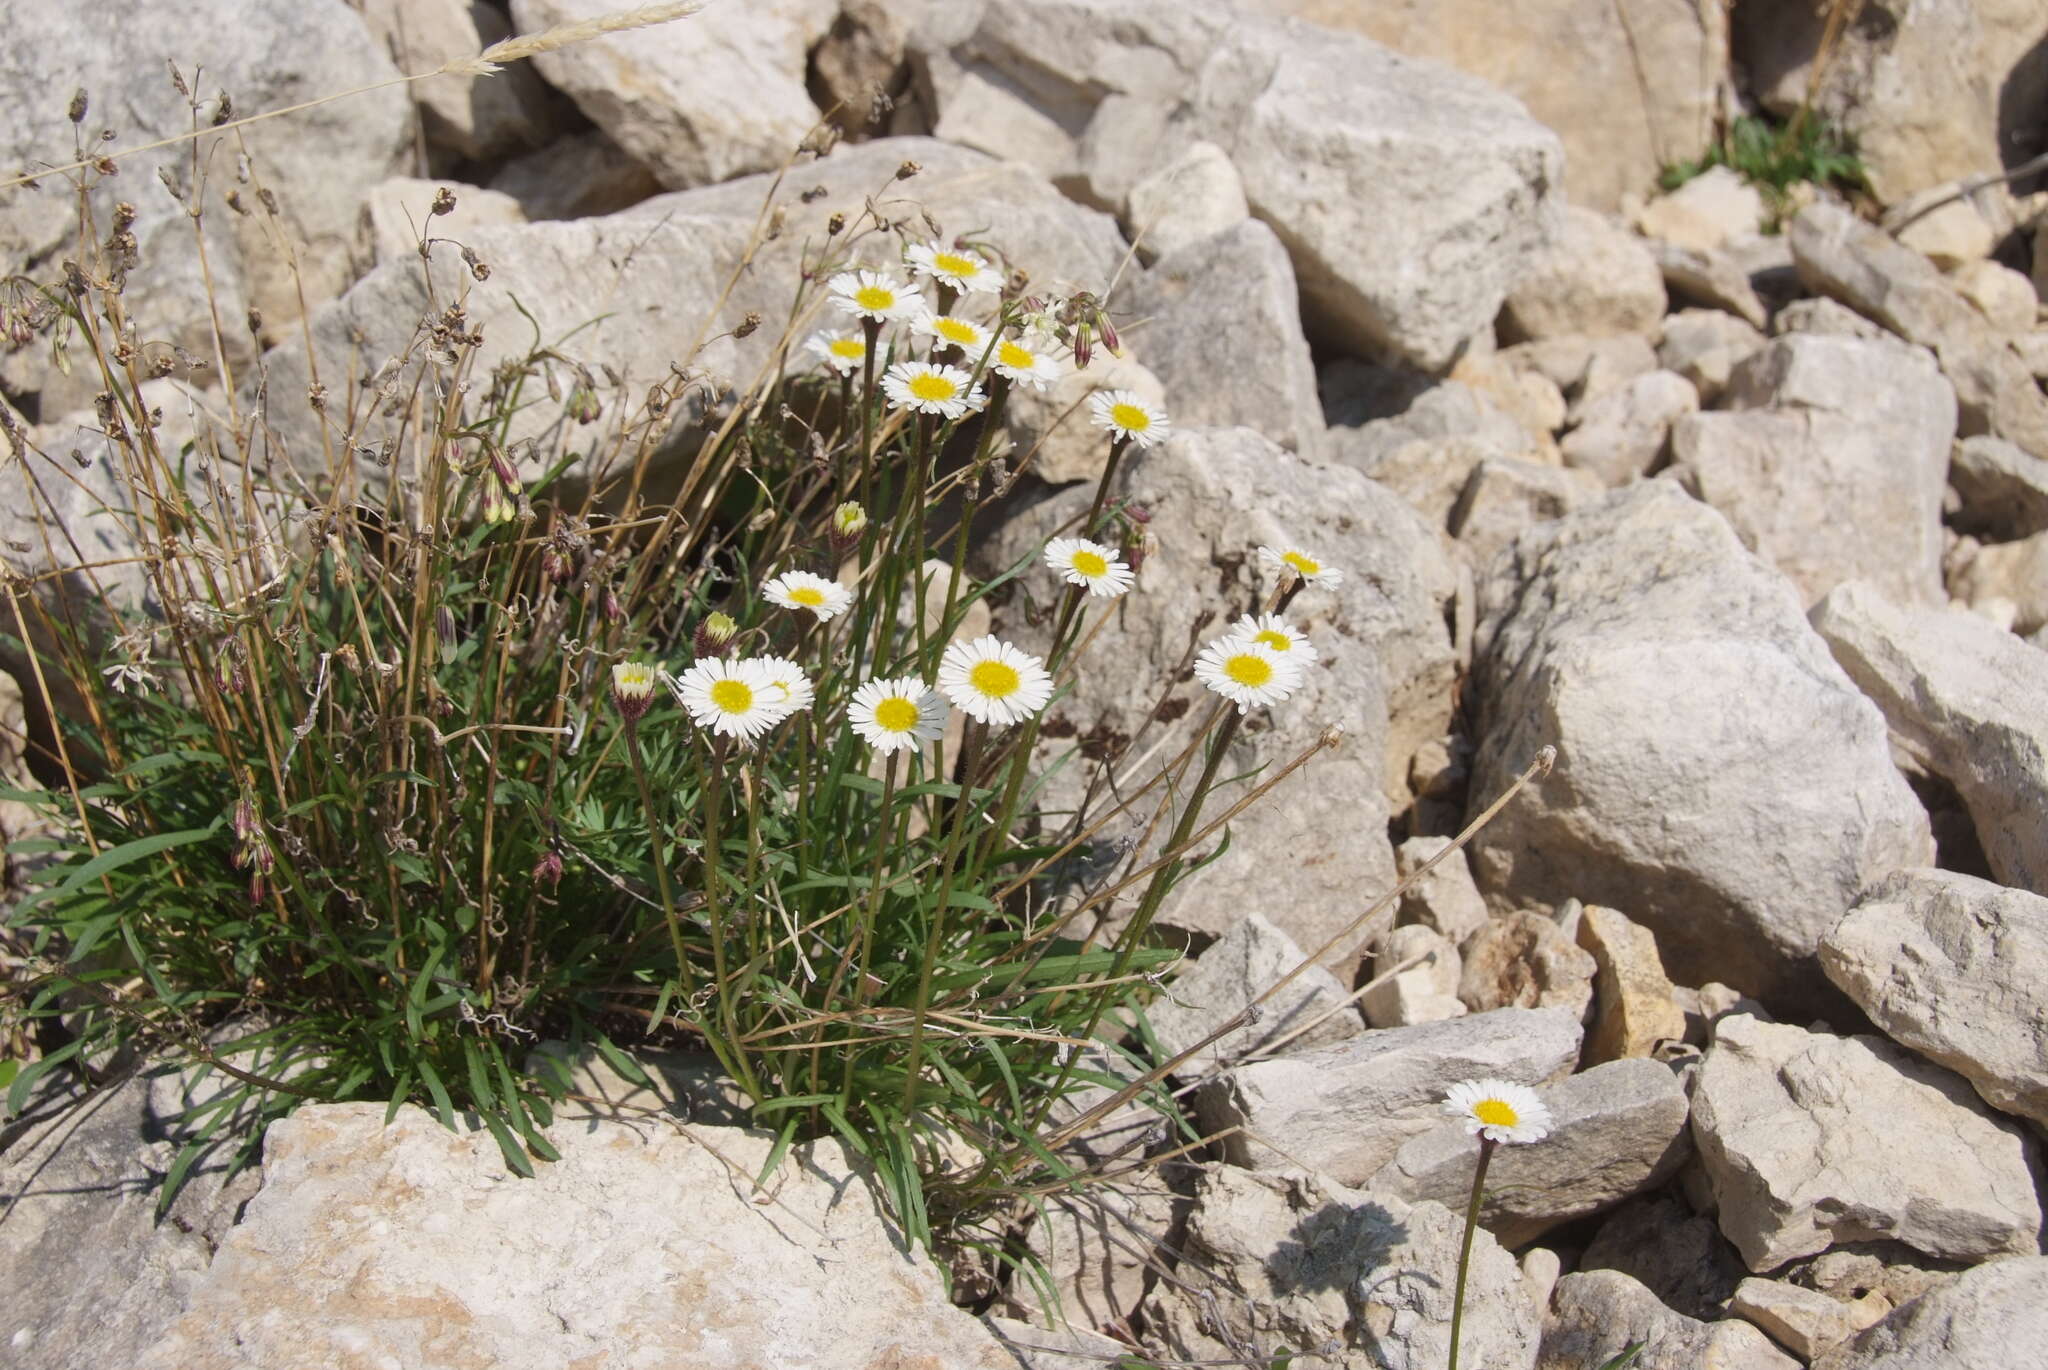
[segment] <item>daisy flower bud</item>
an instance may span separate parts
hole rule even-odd
[[[737,635],[738,625],[734,619],[721,612],[715,612],[700,621],[695,631],[693,641],[694,655],[699,658],[727,655]]]
[[[1546,1138],[1553,1124],[1552,1114],[1533,1089],[1504,1080],[1490,1078],[1456,1083],[1448,1090],[1443,1111],[1463,1122],[1468,1133],[1496,1143],[1527,1144]]]
[[[804,571],[790,571],[769,580],[761,586],[763,596],[778,607],[810,610],[820,621],[828,621],[844,612],[852,604],[853,592],[835,581]]]
[[[651,707],[656,676],[655,669],[649,664],[637,662],[621,662],[613,666],[613,702],[623,718],[629,723],[637,722]]]
[[[1050,699],[1054,686],[1039,657],[1031,656],[991,635],[968,643],[953,643],[943,653],[938,673],[938,689],[959,709],[993,727],[1006,727],[1038,713]]]
[[[845,542],[857,541],[868,528],[869,518],[864,506],[857,501],[847,501],[838,506],[832,517],[832,530],[834,537]]]
[[[1297,656],[1281,654],[1265,643],[1249,640],[1233,633],[1210,642],[1196,659],[1194,673],[1204,686],[1238,705],[1240,713],[1248,713],[1253,706],[1269,706],[1287,698],[1304,683],[1303,668]]]

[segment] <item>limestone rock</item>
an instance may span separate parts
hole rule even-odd
[[[1763,348],[1767,340],[1757,328],[1736,316],[1716,310],[1688,309],[1671,314],[1663,321],[1661,338],[1656,353],[1656,364],[1693,382],[1703,406],[1713,406],[1736,368]]]
[[[658,195],[662,187],[651,172],[600,130],[594,129],[551,142],[548,146],[506,163],[491,180],[489,188],[514,198],[529,221],[588,218],[611,214]]]
[[[1625,909],[1654,933],[1668,969],[1682,980],[1718,979],[1757,994],[1818,988],[1817,944],[1867,882],[1899,866],[1923,863],[1932,846],[1925,814],[1891,761],[1882,717],[1831,660],[1784,580],[1744,550],[1721,517],[1664,480],[1650,480],[1524,534],[1481,583],[1474,669],[1482,731],[1469,804],[1489,805],[1542,745],[1559,747],[1557,768],[1502,811],[1474,842],[1474,877],[1498,907],[1554,906],[1569,897]],[[1812,814],[1811,820],[1788,825],[1786,813]]]
[[[221,1245],[186,1314],[134,1363],[143,1370],[345,1363],[487,1364],[512,1370],[594,1361],[743,1367],[760,1363],[935,1364],[996,1368],[1014,1361],[973,1317],[952,1307],[930,1261],[899,1248],[876,1200],[834,1141],[804,1144],[762,1197],[749,1184],[775,1139],[742,1129],[557,1125],[550,1138],[563,1157],[524,1181],[510,1176],[488,1131],[448,1132],[422,1110],[405,1106],[386,1127],[384,1104],[307,1105],[268,1130],[263,1188]]]
[[[1402,897],[1400,921],[1421,924],[1442,934],[1453,943],[1461,943],[1486,924],[1488,917],[1486,905],[1472,879],[1464,851],[1450,853]],[[1408,838],[1395,849],[1397,869],[1404,879],[1451,847],[1451,838],[1421,836]]]
[[[1265,223],[1246,220],[1163,256],[1118,299],[1143,325],[1133,331],[1146,366],[1158,376],[1172,400],[1169,411],[1175,424],[1193,427],[1249,427],[1261,432],[1283,447],[1309,457],[1321,457],[1324,427],[1309,346],[1301,331],[1299,293],[1285,247]]]
[[[1130,1352],[1128,1344],[1099,1333],[1071,1328],[1052,1330],[1007,1317],[987,1314],[983,1321],[1003,1345],[1018,1358],[1025,1370],[1092,1370]]]
[[[512,62],[488,76],[439,75],[406,87],[418,106],[428,144],[458,159],[488,162],[543,146],[571,120],[566,100],[548,88],[528,62]],[[403,73],[414,74],[432,71],[453,58],[472,57],[512,33],[502,10],[480,0],[353,0],[366,26]]]
[[[1635,215],[1635,225],[1643,235],[1699,252],[1714,252],[1731,241],[1762,232],[1765,208],[1760,192],[1731,167],[1717,165],[1702,172],[1677,188],[1652,199]]]
[[[1756,328],[1763,327],[1769,314],[1754,285],[1750,272],[1726,252],[1701,250],[1655,240],[1650,244],[1668,292],[1674,299],[1707,306],[1736,315]]]
[[[1464,965],[1458,995],[1474,1013],[1508,1007],[1561,1009],[1582,1021],[1592,1001],[1595,962],[1555,920],[1538,912],[1518,911],[1490,922],[1463,945]]]
[[[2002,541],[2048,531],[2048,458],[2032,455],[2004,440],[1988,436],[1966,438],[1955,446],[1949,469],[1949,482],[1960,498],[1961,507],[1951,520],[1959,530]]]
[[[1540,1145],[1502,1147],[1489,1166],[1481,1222],[1506,1248],[1520,1247],[1556,1225],[1594,1214],[1667,1181],[1692,1152],[1686,1125],[1690,1106],[1675,1074],[1662,1063],[1640,1060],[1601,1065],[1538,1091],[1554,1118],[1552,1130]],[[1478,1147],[1462,1123],[1452,1121],[1409,1140],[1366,1186],[1375,1194],[1392,1194],[1410,1202],[1429,1198],[1454,1209],[1469,1196]]]
[[[1649,1057],[1660,1042],[1684,1039],[1686,1017],[1674,998],[1672,984],[1665,974],[1655,940],[1648,930],[1614,909],[1591,904],[1583,909],[1576,936],[1579,945],[1595,958],[1595,1023],[1587,1041],[1585,1058],[1589,1065],[1626,1058]]]
[[[1519,364],[1512,351],[1468,350],[1451,369],[1450,376],[1485,393],[1529,435],[1549,460],[1554,449],[1547,440],[1565,425],[1568,411],[1563,393],[1551,379],[1534,368]]]
[[[2037,533],[2012,542],[1982,546],[1949,577],[1949,590],[1972,608],[1982,611],[1987,602],[2000,601],[2008,607],[2003,616],[2009,630],[2022,635],[2034,632],[2048,622],[2048,533]]]
[[[204,127],[225,90],[236,112],[276,109],[321,94],[378,86],[343,101],[124,158],[115,176],[95,177],[89,194],[94,222],[104,231],[116,202],[131,201],[140,262],[127,278],[123,309],[139,336],[214,357],[207,288],[186,209],[157,180],[160,166],[185,198],[204,197],[208,209],[200,223],[230,365],[251,361],[243,318],[248,305],[260,307],[274,336],[296,331],[301,287],[311,304],[334,296],[352,279],[350,255],[361,189],[395,173],[410,150],[408,96],[388,83],[398,74],[356,14],[340,0],[314,0],[283,7],[229,0],[197,0],[178,9],[175,42],[157,24],[139,23],[125,0],[89,0],[75,5],[9,5],[7,42],[0,56],[0,164],[23,169],[73,161],[74,133],[66,107],[74,89],[87,94],[86,142],[108,127],[118,135],[108,149],[130,148],[190,132],[196,115],[165,72],[166,56],[174,57],[200,104],[197,120]],[[61,281],[61,261],[78,257],[79,204],[66,176],[45,176],[36,188],[13,187],[0,206],[0,261],[36,281]],[[44,419],[89,406],[102,384],[92,368],[74,363],[68,377],[51,365],[48,346],[32,346],[0,356],[0,379],[11,394],[38,392]],[[253,171],[279,203],[279,219],[225,212],[218,206],[244,146]],[[275,244],[280,230],[295,243],[297,280]],[[204,189],[188,184],[194,154],[211,175]],[[242,186],[243,202],[254,205],[253,189]]]
[[[1141,230],[1140,254],[1151,258],[1169,256],[1208,237],[1241,224],[1251,216],[1241,178],[1226,152],[1212,142],[1197,141],[1177,158],[1134,185],[1128,195],[1127,221],[1134,230]]]
[[[1606,488],[1599,475],[1591,471],[1512,459],[1485,459],[1475,465],[1449,517],[1449,527],[1476,567],[1486,567],[1528,527],[1566,514],[1601,497]]]
[[[1331,1347],[1320,1363],[1342,1370],[1439,1370],[1445,1361],[1463,1217],[1436,1203],[1415,1204],[1342,1187],[1314,1174],[1259,1175],[1220,1165],[1209,1170],[1199,1184],[1178,1279],[1160,1284],[1145,1304],[1146,1322],[1173,1357],[1197,1361],[1244,1357],[1262,1365],[1284,1350],[1303,1352]],[[1527,1300],[1517,1263],[1487,1235],[1476,1232],[1460,1343],[1467,1363],[1493,1370],[1533,1370],[1542,1318]]]
[[[1573,202],[1612,211],[1672,163],[1700,156],[1711,142],[1728,57],[1727,17],[1718,9],[1676,3],[1631,7],[1625,26],[1601,0],[1552,0],[1543,4],[1505,6],[1486,0],[1448,0],[1427,5],[1360,4],[1350,0],[1257,0],[1256,8],[1359,31],[1400,52],[1447,62],[1508,92],[1562,139],[1566,153],[1568,186]]]
[[[1413,392],[1401,393],[1399,381],[1379,368],[1331,366],[1319,377],[1334,456],[1370,475],[1391,454],[1416,442],[1436,442],[1456,438],[1470,438],[1478,449],[1492,455],[1516,456],[1535,450],[1537,438],[1484,391],[1458,381],[1422,382]],[[1382,391],[1397,391],[1391,398]]]
[[[1567,1074],[1576,1058],[1581,1035],[1576,1017],[1560,1010],[1503,1009],[1455,1019],[1369,1033],[1333,1046],[1256,1063],[1204,1087],[1196,1099],[1197,1114],[1211,1133],[1237,1124],[1247,1128],[1224,1139],[1225,1156],[1234,1164],[1265,1171],[1305,1165],[1342,1183],[1363,1184],[1410,1139],[1441,1124],[1444,1089],[1461,1079],[1498,1078],[1534,1086]]]
[[[1915,218],[1917,206],[1929,199],[1950,196],[1955,187],[1949,183],[1908,199],[1893,212],[1902,220],[1912,218],[1894,233],[1901,243],[1919,252],[1943,270],[1952,270],[1966,263],[1988,257],[1996,245],[1992,227],[1970,197],[1950,198],[1943,205]]]
[[[1881,325],[1828,297],[1814,296],[1791,301],[1771,318],[1771,331],[1775,337],[1799,332],[1885,340],[1894,336]]]
[[[1882,1322],[1815,1361],[1813,1370],[2007,1370],[2011,1367],[2043,1363],[2048,1356],[2048,1257],[2022,1257],[1988,1262],[1905,1305]]]
[[[1051,708],[1045,730],[1047,758],[1077,745],[1114,749],[1139,733],[1157,700],[1168,695],[1193,704],[1185,728],[1203,717],[1202,688],[1177,671],[1189,648],[1225,630],[1219,604],[1244,613],[1271,584],[1251,553],[1260,544],[1304,545],[1348,575],[1342,595],[1311,589],[1295,602],[1289,620],[1312,637],[1321,655],[1303,689],[1241,730],[1224,774],[1290,758],[1337,726],[1347,734],[1345,746],[1311,760],[1299,784],[1284,784],[1233,821],[1230,849],[1181,884],[1160,914],[1164,924],[1218,937],[1259,906],[1313,955],[1395,883],[1384,818],[1389,802],[1404,802],[1408,758],[1418,745],[1447,731],[1455,663],[1443,614],[1456,580],[1434,534],[1398,498],[1351,470],[1304,461],[1247,429],[1179,429],[1160,447],[1128,453],[1117,477],[1118,490],[1149,510],[1155,528],[1172,530],[1143,567],[1141,591],[1116,603],[1084,659],[1118,663],[1115,672],[1082,672],[1072,693]],[[1069,489],[1013,518],[983,550],[987,565],[1009,567],[1087,507],[1091,492]],[[1027,622],[1022,597],[998,612],[996,631],[1036,651],[1051,624]],[[1368,928],[1322,958],[1334,968],[1353,964]],[[1134,817],[1102,834],[1107,841],[1140,839],[1144,820]],[[1070,766],[1054,776],[1048,794],[1080,794]],[[1270,852],[1291,851],[1290,877],[1276,886]],[[1019,583],[1039,597],[1043,582],[1029,577]]]
[[[1759,1274],[1839,1242],[1889,1238],[1938,1257],[1966,1260],[2037,1251],[2042,1215],[2035,1189],[2041,1175],[2037,1148],[2017,1123],[1988,1114],[1962,1079],[1873,1036],[1835,1037],[1737,1014],[1721,1021],[1694,1088],[1694,1136],[1718,1202],[1720,1227]]]
[[[1262,914],[1254,912],[1200,955],[1182,974],[1168,984],[1163,995],[1147,1009],[1147,1018],[1166,1058],[1177,1056],[1217,1029],[1303,962],[1303,949]],[[1325,968],[1312,964],[1262,1007],[1259,1021],[1219,1039],[1180,1070],[1190,1078],[1222,1064],[1269,1052],[1284,1039],[1279,1051],[1302,1051],[1344,1040],[1364,1030],[1356,1011],[1346,1004],[1347,992]],[[1320,1026],[1308,1026],[1316,1018],[1324,1018]]]
[[[1667,1307],[1690,1318],[1709,1322],[1723,1314],[1733,1292],[1747,1273],[1740,1258],[1709,1217],[1696,1214],[1669,1186],[1660,1191],[1626,1201],[1606,1217],[1579,1261],[1580,1271],[1616,1270],[1647,1288]]]
[[[1570,403],[1566,416],[1567,423],[1576,424],[1582,421],[1587,406],[1608,393],[1659,369],[1656,350],[1647,336],[1628,334],[1602,339],[1588,339],[1584,363],[1570,381],[1557,381],[1565,390]],[[1551,370],[1531,353],[1530,358],[1549,376]]]
[[[1127,1325],[1147,1290],[1160,1250],[1177,1247],[1179,1222],[1187,1205],[1152,1170],[1142,1169],[1132,1179],[1086,1184],[1076,1192],[1047,1195],[1026,1238],[1027,1248],[1051,1280],[1057,1303],[1046,1303],[1035,1280],[1017,1280],[1008,1299],[1020,1314],[1040,1326],[1077,1331]]]
[[[1635,379],[1587,404],[1578,425],[1561,443],[1565,464],[1591,472],[1610,486],[1622,485],[1654,469],[1676,424],[1699,409],[1699,396],[1691,383],[1675,373],[1659,370]]]
[[[1655,259],[1636,237],[1597,211],[1567,205],[1560,234],[1507,294],[1502,317],[1510,333],[1533,340],[1567,333],[1594,336],[1653,332],[1666,309],[1665,288]]]
[[[1839,588],[1814,609],[1814,625],[1851,679],[1882,711],[1896,745],[1921,766],[1948,781],[1968,811],[1994,877],[2006,885],[2048,894],[2048,724],[2037,705],[2048,685],[2048,656],[1974,615],[1953,610],[1911,609],[1891,605],[1867,585],[1849,584]]]
[[[806,53],[827,32],[839,9],[831,0],[760,0],[743,8],[712,6],[670,23],[603,36],[537,56],[533,63],[550,84],[571,97],[586,116],[672,189],[704,185],[775,168],[794,152],[820,114],[805,87]],[[512,0],[516,28],[527,33],[593,19],[613,11],[612,0]]]
[[[1645,1348],[1630,1365],[1636,1370],[1797,1370],[1800,1362],[1776,1348],[1762,1332],[1743,1320],[1700,1322],[1666,1308],[1648,1290],[1628,1276],[1610,1269],[1570,1274],[1559,1280],[1537,1370],[1588,1370],[1640,1342]]]
[[[1792,1352],[1809,1361],[1882,1319],[1891,1308],[1880,1296],[1870,1296],[1850,1303],[1804,1287],[1780,1281],[1751,1277],[1738,1286],[1729,1308],[1732,1314],[1750,1321]]]
[[[1956,410],[1953,391],[1926,350],[1897,343],[1794,334],[1773,341],[1734,372],[1722,411],[1686,417],[1673,430],[1676,475],[1688,489],[1723,513],[1745,544],[1788,576],[1810,605],[1846,579],[1873,578],[1892,598],[1919,603],[1941,603],[1941,507]]]
[[[1376,1029],[1410,1026],[1465,1015],[1466,1007],[1456,996],[1462,961],[1456,946],[1441,933],[1417,923],[1393,928],[1382,941],[1375,959],[1374,982],[1359,1001],[1368,1025]]]
[[[526,217],[517,200],[503,192],[441,181],[404,177],[392,178],[370,189],[363,198],[358,237],[366,264],[404,260],[418,262],[418,242],[425,237],[443,237],[464,240],[477,228],[526,222]],[[454,194],[455,210],[447,216],[432,216],[429,212],[438,192],[445,188]]]
[[[1831,980],[1857,1001],[1886,1035],[1967,1078],[1989,1104],[2048,1127],[2048,992],[2032,969],[2048,963],[2048,899],[1946,870],[1895,872],[1852,910],[1821,944],[1821,961]]]
[[[1950,273],[1950,278],[1966,300],[1976,307],[1995,333],[2011,337],[2033,330],[2039,301],[2029,277],[1993,261],[1979,260],[1964,264]]]

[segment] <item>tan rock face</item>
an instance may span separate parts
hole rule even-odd
[[[1584,908],[1577,931],[1577,941],[1595,960],[1596,1015],[1584,1058],[1589,1064],[1650,1055],[1660,1041],[1683,1039],[1686,1015],[1675,1000],[1652,933],[1616,910],[1595,905]]]
[[[875,1203],[832,1142],[813,1147],[764,1195],[749,1184],[772,1139],[739,1129],[560,1123],[552,1136],[563,1157],[525,1181],[508,1175],[489,1132],[449,1133],[422,1110],[405,1107],[387,1128],[382,1104],[308,1106],[269,1130],[264,1187],[220,1248],[184,1315],[138,1363],[139,1370],[201,1370],[284,1365],[399,1364],[549,1369],[578,1364],[683,1364],[706,1367],[819,1364],[853,1367],[959,1366],[995,1370],[1015,1362],[974,1318],[950,1306],[934,1267],[897,1249]]]

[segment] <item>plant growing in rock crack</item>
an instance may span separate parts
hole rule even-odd
[[[573,1083],[539,1041],[560,1038],[638,1076],[621,1043],[702,1045],[781,1144],[834,1136],[870,1162],[911,1238],[1000,1244],[966,1223],[995,1200],[1072,1179],[1053,1110],[1081,1090],[1108,1085],[1117,1104],[1160,1092],[1082,1054],[1170,955],[1147,935],[1164,901],[1229,817],[1282,781],[1306,753],[1211,807],[1240,717],[1290,695],[1302,645],[1280,616],[1296,593],[1328,593],[1336,577],[1297,551],[1273,551],[1268,596],[1202,654],[1196,674],[1221,697],[1188,719],[1165,758],[1109,756],[1097,806],[1065,815],[1038,808],[1040,720],[1048,699],[1084,670],[1091,623],[1137,586],[1145,529],[1112,494],[1120,457],[1165,435],[1166,414],[1121,391],[1092,404],[1108,460],[1088,513],[1031,559],[971,576],[975,521],[1031,459],[998,447],[1006,398],[1115,337],[1093,296],[1034,297],[980,245],[900,232],[888,185],[810,247],[770,359],[727,405],[701,410],[703,340],[637,394],[563,337],[532,336],[490,368],[470,298],[490,264],[455,243],[420,243],[427,308],[405,349],[363,382],[316,370],[303,398],[231,372],[191,443],[169,445],[142,387],[181,363],[135,328],[126,282],[140,255],[121,218],[99,223],[90,191],[109,171],[80,152],[78,249],[62,280],[13,282],[9,321],[32,346],[60,333],[102,383],[93,466],[112,475],[98,514],[134,552],[94,561],[41,485],[30,509],[40,570],[9,570],[1,622],[46,726],[35,742],[45,789],[17,792],[55,827],[13,920],[36,957],[21,1010],[70,1036],[11,1082],[10,1108],[57,1068],[98,1080],[145,1049],[171,1045],[234,1083],[189,1124],[164,1197],[212,1146],[252,1156],[264,1122],[307,1100],[379,1099],[479,1118],[517,1171],[554,1155],[543,1130]],[[1157,833],[1052,913],[1036,897],[1043,876],[1134,812]],[[1052,628],[1043,657],[996,639],[954,640],[978,600],[1034,584]],[[283,406],[305,400],[325,458],[308,471],[270,438]],[[1113,941],[1097,946],[1069,930],[1114,900],[1135,909]],[[37,481],[80,479],[16,428],[12,452]],[[210,163],[193,140],[186,194],[198,243]],[[709,414],[692,460],[663,471],[681,417]],[[363,439],[372,415],[398,423],[390,446]]]

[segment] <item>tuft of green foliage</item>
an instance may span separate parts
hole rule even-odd
[[[604,362],[542,335],[486,371],[464,299],[475,258],[458,289],[423,263],[431,305],[400,364],[345,395],[308,395],[330,455],[324,471],[293,471],[229,384],[223,421],[174,446],[142,397],[163,350],[133,343],[124,283],[136,252],[122,225],[95,225],[92,167],[78,170],[79,264],[65,280],[9,282],[21,329],[100,373],[103,455],[122,487],[97,516],[122,523],[135,559],[6,576],[0,633],[52,728],[37,755],[47,787],[9,792],[52,825],[11,922],[33,956],[17,1011],[70,1037],[5,1083],[11,1110],[53,1069],[96,1078],[110,1061],[170,1046],[225,1082],[167,1177],[165,1203],[195,1160],[218,1146],[250,1159],[265,1123],[307,1100],[377,1100],[479,1119],[518,1173],[556,1156],[543,1131],[574,1085],[545,1040],[596,1053],[633,1079],[637,1043],[710,1050],[782,1145],[832,1135],[868,1161],[912,1240],[940,1235],[1009,1261],[1001,1231],[971,1225],[1006,1201],[1078,1178],[1062,1140],[1093,1112],[1145,1098],[1172,1115],[1156,1071],[1129,1068],[1111,1033],[1172,955],[1148,935],[1160,904],[1222,822],[1199,823],[1239,716],[1221,701],[1187,720],[1176,748],[1112,755],[1090,811],[1045,811],[1037,719],[880,760],[847,724],[850,695],[873,677],[934,677],[943,648],[972,605],[995,592],[1043,595],[1053,680],[1068,681],[1088,640],[1089,600],[1030,559],[980,580],[965,573],[974,518],[1014,483],[997,442],[1006,384],[982,356],[953,358],[989,388],[987,413],[944,418],[885,405],[879,366],[934,349],[901,333],[863,374],[798,374],[783,365],[824,305],[823,282],[850,263],[900,262],[903,245],[874,206],[809,252],[771,357],[679,471],[649,473],[693,387],[690,355],[642,395],[595,381]],[[749,746],[696,724],[674,677],[724,654],[793,660],[816,695]],[[1081,352],[1106,324],[1091,296],[1045,305],[1012,288],[993,298],[997,332],[1045,329]],[[764,599],[761,579],[792,568],[850,580],[852,607],[828,622]],[[1057,878],[1111,821],[1171,834],[1086,886]],[[1126,544],[1143,533],[1107,494],[1120,445],[1079,533]],[[619,707],[614,667],[645,665],[661,680],[645,713]],[[402,440],[368,460],[355,440],[372,412],[405,416]],[[1077,936],[1112,899],[1136,911],[1110,941]],[[64,468],[15,432],[20,460],[45,476]],[[76,532],[35,508],[44,549]],[[931,548],[952,551],[950,575],[924,575]],[[852,500],[871,515],[860,528],[835,515]]]
[[[1701,158],[1672,164],[1659,175],[1660,188],[1671,191],[1715,166],[1727,166],[1764,194],[1773,229],[1789,206],[1792,187],[1803,182],[1820,187],[1848,191],[1867,188],[1866,173],[1849,137],[1820,116],[1806,114],[1782,123],[1760,115],[1741,115],[1731,122]]]

